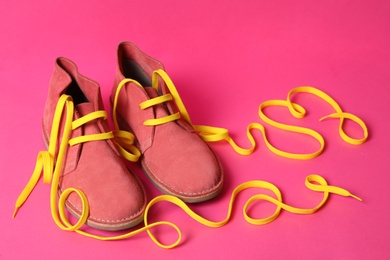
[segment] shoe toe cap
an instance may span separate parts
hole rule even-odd
[[[221,189],[223,184],[223,177],[222,168],[217,157],[209,147],[196,134],[192,134],[181,142],[176,136],[175,140],[165,140],[163,148],[157,146],[155,141],[153,148],[144,153],[142,160],[142,164],[145,171],[157,187],[165,193],[171,194],[179,197],[188,202],[198,202],[206,200],[217,195]]]
[[[136,176],[129,172],[122,161],[114,152],[103,155],[98,155],[94,152],[88,153],[88,148],[84,146],[83,151],[84,156],[80,158],[77,168],[73,171],[64,175],[61,181],[61,190],[70,187],[80,189],[87,197],[90,211],[90,215],[88,219],[88,225],[92,226],[98,229],[109,230],[118,230],[128,228],[137,224],[142,220],[143,214],[146,204],[145,191]],[[82,206],[81,199],[73,192],[69,197],[66,204],[71,213],[77,217],[81,214]],[[103,150],[93,150],[97,152]]]

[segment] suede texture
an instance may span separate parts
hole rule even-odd
[[[155,185],[163,192],[177,196],[187,202],[200,202],[214,197],[221,191],[223,184],[223,171],[218,159],[212,150],[199,136],[189,124],[182,119],[156,126],[146,126],[142,123],[148,119],[160,118],[178,111],[173,101],[161,104],[143,110],[138,106],[142,102],[156,97],[160,94],[149,85],[139,86],[130,82],[125,85],[119,93],[117,105],[117,117],[122,127],[131,132],[136,136],[138,146],[142,154],[141,160],[144,170]],[[137,47],[125,41],[118,46],[118,55],[117,70],[112,95],[112,99],[115,95],[117,87],[121,80],[129,76],[124,74],[126,70],[123,66],[127,60],[137,64],[142,73],[150,79],[144,82],[150,82],[154,70],[163,69],[163,65],[159,62],[140,51]],[[159,92],[164,94],[169,92],[162,79],[159,84]]]
[[[90,215],[86,224],[98,229],[109,230],[118,230],[128,228],[137,224],[141,221],[146,204],[145,192],[137,177],[128,171],[118,153],[112,140],[104,140],[83,143],[69,147],[66,157],[60,181],[59,192],[70,187],[77,188],[83,191],[87,196],[90,209]],[[48,142],[56,104],[61,95],[67,92],[70,85],[76,83],[86,100],[75,105],[74,120],[95,111],[104,109],[98,84],[78,73],[76,65],[68,59],[60,58],[56,61],[49,88],[48,98],[45,107],[43,121],[43,129],[45,141]],[[96,119],[72,131],[71,137],[108,132],[109,128],[107,121],[103,119]],[[82,208],[81,201],[76,194],[71,194],[65,204],[72,214],[79,217]],[[77,96],[72,98],[76,100]]]

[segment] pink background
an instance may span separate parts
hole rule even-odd
[[[271,259],[385,259],[390,257],[389,188],[389,132],[390,1],[249,1],[127,1],[121,0],[99,1],[38,1],[0,1],[0,102],[1,106],[0,149],[0,259],[77,259],[82,257],[108,259],[152,258],[221,259],[254,258]],[[347,145],[338,136],[338,120],[316,121],[333,111],[326,103],[311,95],[299,95],[295,100],[307,108],[309,115],[303,120],[292,119],[284,109],[269,109],[269,114],[278,120],[309,127],[320,132],[325,137],[326,149],[320,157],[307,161],[297,161],[281,158],[268,151],[259,133],[254,133],[259,144],[256,152],[248,157],[238,155],[225,143],[211,144],[225,167],[226,184],[220,197],[207,203],[191,206],[195,211],[214,221],[225,219],[230,192],[241,182],[256,179],[270,181],[281,189],[286,203],[300,207],[314,207],[323,196],[305,189],[304,180],[307,175],[317,173],[326,178],[330,184],[342,187],[363,198],[361,203],[353,199],[332,195],[325,206],[314,215],[302,216],[283,211],[277,220],[265,226],[253,226],[245,222],[241,213],[243,205],[253,192],[247,191],[239,196],[230,222],[222,228],[212,229],[196,223],[171,204],[161,204],[155,208],[155,219],[174,221],[182,230],[185,240],[174,250],[158,249],[145,233],[124,241],[102,242],[59,230],[51,218],[49,204],[49,186],[40,182],[15,220],[11,218],[16,199],[31,175],[38,150],[44,149],[41,137],[41,118],[55,57],[66,56],[78,64],[80,72],[100,83],[107,108],[115,70],[115,51],[118,43],[125,40],[132,41],[147,53],[163,62],[179,91],[195,124],[209,124],[228,128],[241,146],[248,146],[244,130],[250,122],[262,122],[257,115],[258,104],[269,99],[284,99],[290,89],[303,85],[315,86],[331,95],[346,112],[354,113],[365,121],[371,133],[368,142],[360,146]],[[282,148],[314,151],[318,145],[311,139],[288,134],[267,127],[270,139]],[[257,217],[268,216],[275,207],[266,203],[258,203],[250,213]],[[136,164],[130,167],[143,179],[150,198],[160,194],[146,179]],[[175,234],[165,229],[158,232],[164,241],[171,241]],[[358,138],[362,132],[353,124],[347,124],[347,131]]]

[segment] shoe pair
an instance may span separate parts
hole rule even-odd
[[[107,121],[99,86],[96,82],[81,75],[73,62],[65,58],[57,58],[50,82],[48,96],[43,115],[43,138],[59,170],[58,194],[60,194],[69,188],[81,190],[86,196],[89,206],[89,213],[86,224],[94,228],[104,230],[120,230],[132,227],[141,222],[147,202],[145,191],[139,179],[126,168],[121,155],[132,161],[140,161],[145,172],[154,185],[164,193],[176,196],[186,202],[193,203],[200,202],[213,198],[221,191],[223,183],[222,168],[216,156],[210,148],[199,136],[178,108],[182,103],[162,64],[144,53],[131,43],[124,42],[119,45],[117,52],[117,68],[111,100],[115,131],[110,131]],[[65,206],[77,219],[82,216],[83,200],[73,192],[67,195]],[[63,151],[56,143],[66,142]],[[73,108],[64,112],[64,106]]]

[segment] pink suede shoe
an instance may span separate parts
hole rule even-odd
[[[169,89],[164,81],[160,80],[157,88],[152,88],[152,76],[156,77],[158,73],[164,73],[162,64],[144,53],[131,43],[125,41],[119,45],[117,53],[118,57],[117,70],[111,97],[113,106],[113,114],[120,128],[133,133],[136,138],[137,146],[142,154],[140,159],[144,170],[150,179],[162,192],[176,196],[187,202],[193,203],[200,202],[213,198],[223,189],[223,177],[222,168],[216,156],[210,148],[199,136],[194,130],[190,123],[186,122],[180,115],[172,97]]]
[[[59,184],[59,193],[68,188],[76,188],[85,193],[90,207],[87,225],[97,229],[106,230],[121,230],[134,226],[143,220],[143,214],[146,204],[145,191],[137,178],[128,171],[117,151],[112,139],[112,134],[105,119],[105,115],[99,85],[95,82],[79,74],[76,65],[66,58],[57,58],[51,80],[43,118],[43,131],[44,141],[49,144],[54,115],[58,101],[63,94],[72,96],[74,106],[73,125],[77,119],[90,115],[94,117],[87,122],[81,124],[71,132],[70,141],[75,140],[79,137],[94,137],[102,140],[93,140],[69,146],[65,157]],[[76,217],[80,217],[82,206],[81,200],[76,194],[71,193],[66,202],[66,207]],[[64,122],[59,125],[60,135],[64,130]]]

